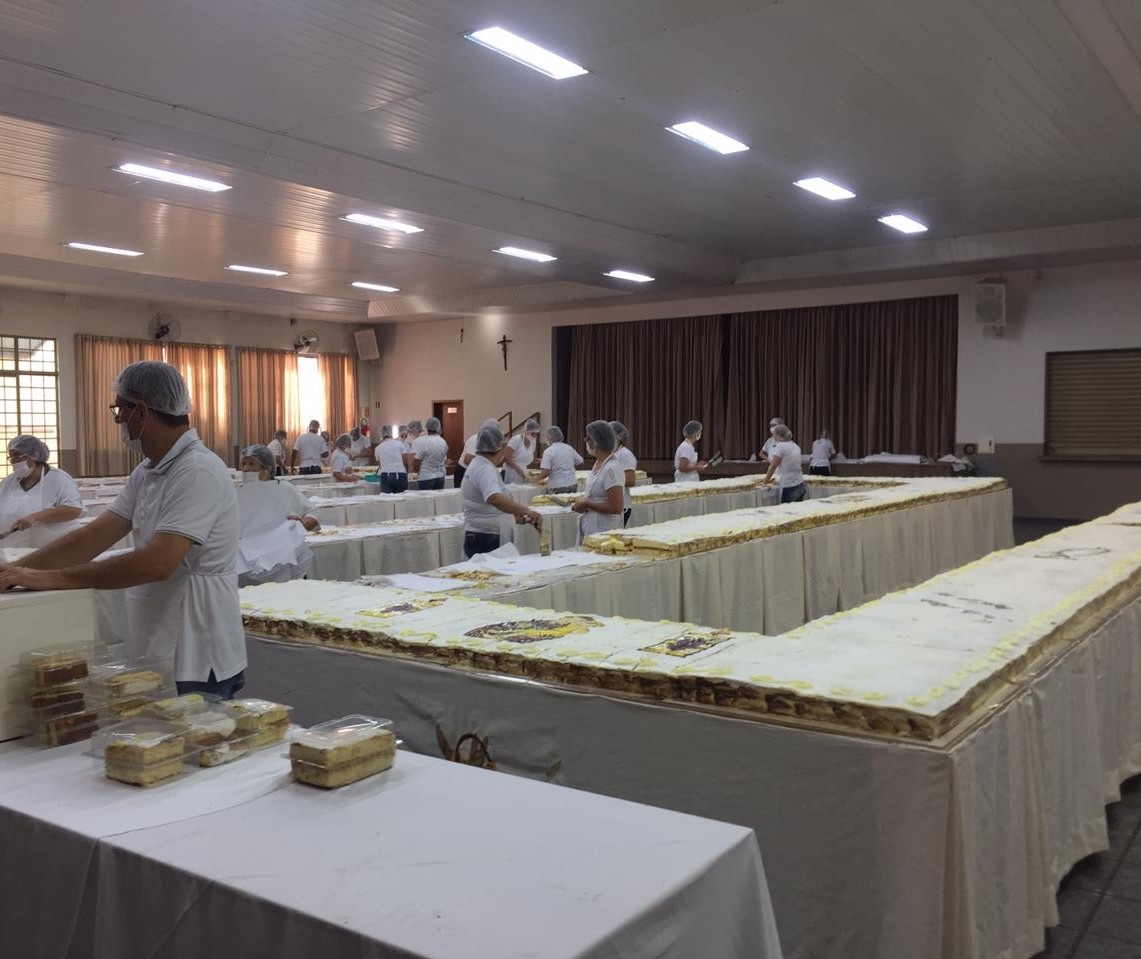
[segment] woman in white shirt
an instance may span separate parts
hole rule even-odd
[[[285,582],[306,577],[312,562],[312,551],[304,539],[304,533],[318,529],[319,523],[303,493],[294,484],[275,479],[275,458],[268,446],[254,445],[243,451],[239,465],[243,473],[243,481],[238,498],[239,515],[243,527],[239,537],[237,563],[239,587],[271,582]],[[259,530],[247,537],[244,511],[250,509],[260,512],[266,496],[271,497],[272,501],[283,513],[280,527]],[[305,532],[290,526],[292,522],[299,523]],[[254,495],[250,498],[247,487],[251,487]]]
[[[448,444],[440,435],[441,423],[439,419],[433,416],[425,421],[426,434],[419,435],[412,443],[413,468],[418,473],[418,489],[423,490],[443,490],[445,481]]]
[[[546,429],[546,437],[548,445],[544,451],[540,464],[540,479],[547,484],[547,493],[577,493],[577,482],[576,467],[583,463],[583,457],[572,447],[564,442],[564,434],[558,426],[551,426]]]
[[[540,425],[534,419],[528,419],[525,423],[523,431],[508,442],[508,451],[504,463],[506,468],[505,479],[510,482],[526,483],[530,480],[527,472],[535,458]]]
[[[454,487],[458,489],[462,488],[464,474],[475,456],[479,430],[466,440],[461,454],[457,462],[453,477]],[[481,425],[480,430],[490,428],[500,428],[498,419],[488,419]]]
[[[404,493],[407,489],[407,471],[404,458],[405,447],[401,440],[393,438],[392,428],[386,425],[382,429],[382,441],[375,450],[378,466],[376,473],[379,477],[382,493]]]
[[[767,485],[772,479],[774,472],[778,474],[778,482],[781,492],[781,503],[797,502],[807,498],[807,490],[804,479],[801,462],[802,454],[800,447],[792,440],[792,433],[786,425],[780,424],[773,428],[773,435],[776,443],[769,458],[770,464],[764,481]]]
[[[75,482],[67,473],[49,466],[50,451],[47,445],[33,435],[21,434],[12,439],[7,446],[8,459],[12,472],[0,482],[0,535],[28,529],[36,524],[57,525],[59,534],[71,528],[59,525],[79,518],[83,512],[82,500]]]
[[[584,497],[573,504],[571,509],[580,515],[578,544],[588,535],[622,528],[623,506],[623,492],[625,488],[625,476],[621,465],[615,456],[617,441],[614,431],[608,422],[600,420],[587,424],[585,440],[588,454],[596,458],[586,485]]]
[[[630,518],[632,507],[631,491],[636,484],[637,459],[628,446],[629,436],[627,428],[620,421],[611,421],[610,425],[615,433],[618,445],[615,455],[624,472],[625,483],[624,498],[623,527],[627,526]]]
[[[674,481],[679,483],[698,482],[701,474],[709,465],[698,458],[695,446],[700,441],[702,432],[702,424],[698,421],[689,421],[683,429],[683,441],[675,451],[674,464],[675,468]]]
[[[837,452],[830,438],[830,433],[826,430],[822,430],[818,439],[813,442],[810,459],[809,470],[810,475],[820,475],[831,476],[830,462],[836,457]]]
[[[367,435],[358,427],[350,430],[351,444],[349,451],[354,466],[367,466],[372,460],[372,445]]]
[[[350,451],[352,446],[352,438],[346,433],[339,436],[336,441],[334,450],[330,458],[330,464],[332,475],[335,481],[353,483],[357,482],[357,476],[353,470]]]
[[[243,474],[243,483],[248,480],[266,482],[273,480],[286,506],[286,519],[301,523],[308,533],[320,529],[320,523],[309,500],[293,482],[275,480],[274,454],[270,448],[260,445],[255,445],[243,450],[239,466]]]
[[[482,428],[477,437],[476,448],[462,483],[462,497],[464,520],[464,554],[466,558],[498,549],[501,543],[501,523],[503,514],[513,515],[518,524],[529,523],[537,529],[543,528],[541,514],[511,499],[506,492],[499,469],[506,452],[503,435],[497,426]]]

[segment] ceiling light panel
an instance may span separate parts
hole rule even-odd
[[[564,79],[584,75],[590,72],[581,66],[500,27],[492,27],[465,34],[466,38],[508,58],[531,68],[553,79]]]
[[[813,177],[795,181],[794,185],[832,201],[842,200],[855,198],[855,193],[826,179],[818,177]]]
[[[495,249],[494,252],[506,255],[536,262],[545,263],[555,261],[557,258],[553,255],[512,246],[506,246]]]
[[[881,223],[894,229],[906,234],[913,234],[927,231],[928,227],[924,224],[904,214],[895,213],[878,218]]]
[[[353,281],[350,285],[355,288],[386,293],[394,293],[399,292],[399,288],[373,283],[361,281]]]
[[[724,155],[747,151],[748,145],[696,121],[686,121],[665,128],[671,132],[697,143],[720,154]]]
[[[288,276],[287,271],[268,268],[236,264],[231,264],[225,268],[230,271],[277,277]]]
[[[655,278],[648,275],[622,269],[616,269],[608,272],[604,273],[605,276],[617,279],[640,283],[652,282]]]
[[[383,230],[408,234],[413,234],[423,232],[422,228],[390,218],[355,212],[341,217],[342,220]]]
[[[231,186],[222,182],[180,173],[169,169],[152,167],[134,163],[126,163],[114,168],[118,172],[130,175],[207,192],[220,192],[230,190]]]
[[[66,245],[70,248],[85,251],[132,257],[144,256],[143,252],[126,249],[86,243],[84,242],[68,242]]]

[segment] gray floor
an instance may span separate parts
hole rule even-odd
[[[1063,882],[1058,897],[1060,924],[1048,932],[1047,947],[1036,959],[1141,959],[1141,807],[1141,775],[1122,785],[1122,801],[1107,808],[1111,850],[1090,856],[1075,865]]]
[[[1075,524],[1080,521],[1024,518],[1015,517],[1013,521],[1013,531],[1016,545],[1021,545]]]

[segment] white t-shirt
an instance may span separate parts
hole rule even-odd
[[[506,493],[498,468],[493,465],[487,457],[477,454],[467,468],[461,487],[465,532],[500,533],[502,520],[505,514],[494,506],[488,504],[487,500],[496,493]]]
[[[781,458],[777,470],[778,486],[782,489],[798,486],[804,482],[804,477],[801,462],[802,453],[800,447],[793,441],[777,442],[771,455]]]
[[[548,488],[553,489],[569,487],[577,487],[576,467],[583,463],[583,457],[572,447],[564,442],[559,442],[550,445],[546,448],[541,459],[540,468],[550,471],[547,481]]]
[[[615,458],[619,463],[624,472],[629,471],[636,471],[637,467],[637,460],[634,454],[627,447],[623,446],[616,451]],[[630,487],[624,488],[624,509],[630,509],[632,505]]]
[[[767,458],[771,458],[772,453],[777,443],[776,438],[770,435],[763,445],[762,450],[763,455]]]
[[[585,498],[593,500],[606,500],[609,490],[615,487],[624,487],[625,481],[624,471],[616,457],[610,456],[600,468],[593,470],[588,478],[585,491]],[[579,531],[579,542],[590,534],[622,528],[623,514],[606,514],[591,510],[580,514]]]
[[[295,484],[290,482],[275,480],[286,508],[286,515],[303,517],[316,515],[314,506]]]
[[[322,465],[322,460],[327,452],[327,443],[318,433],[306,432],[298,436],[292,448],[299,454],[299,465],[302,469]]]
[[[525,442],[523,433],[511,438],[508,442],[508,456],[513,463],[526,474],[535,457],[535,442],[529,444]],[[509,481],[519,481],[518,474],[508,468],[507,475]]]
[[[675,468],[674,481],[679,483],[698,482],[701,475],[696,471],[682,473],[680,469],[680,462],[682,458],[687,459],[691,466],[699,462],[696,450],[693,444],[687,439],[680,444],[675,452],[674,463]]]
[[[27,516],[45,509],[61,506],[83,509],[83,502],[77,486],[69,474],[56,468],[45,469],[39,482],[29,490],[24,490],[15,474],[11,474],[0,481],[0,533],[7,533],[15,522]]]
[[[446,460],[448,452],[447,442],[437,434],[425,433],[416,439],[412,445],[413,456],[419,461],[419,480],[433,480],[444,477],[446,473]]]
[[[372,444],[368,437],[362,435],[358,439],[352,440],[349,452],[354,464],[359,465],[366,465],[369,461],[369,455],[372,448]]]
[[[810,464],[811,467],[826,467],[830,465],[831,458],[836,452],[833,443],[828,439],[818,439],[813,442],[811,453]]]
[[[378,464],[378,473],[406,473],[406,467],[403,459],[404,443],[398,439],[390,438],[383,441],[374,449]]]
[[[134,469],[109,511],[131,522],[135,549],[143,548],[158,532],[174,533],[193,543],[169,580],[130,587],[125,591],[125,635],[129,656],[173,668],[176,681],[207,681],[212,670],[217,680],[229,679],[247,666],[236,566],[240,524],[235,487],[223,462],[202,444],[195,429],[182,434],[164,458],[152,468],[148,459]]]
[[[336,472],[346,473],[351,470],[352,462],[348,453],[338,447],[331,455],[330,462],[331,471]]]
[[[275,463],[279,461],[284,465],[285,453],[285,448],[282,442],[275,438],[267,444],[267,447],[275,458]]]

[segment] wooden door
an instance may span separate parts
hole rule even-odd
[[[450,460],[456,460],[461,453],[465,442],[463,400],[448,400],[446,401],[434,401],[432,405],[433,415],[441,421],[441,434],[448,445],[448,455]]]

